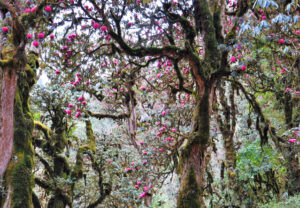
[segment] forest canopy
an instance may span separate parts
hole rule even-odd
[[[274,203],[286,200],[293,205],[300,203],[299,121],[300,75],[299,41],[300,33],[300,8],[298,0],[141,0],[0,0],[0,202],[0,208],[33,208],[46,207],[50,208],[137,207],[195,208],[208,207],[261,207],[266,206],[275,207]]]

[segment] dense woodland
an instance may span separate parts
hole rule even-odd
[[[298,0],[82,0],[0,0],[0,208],[133,208],[137,207],[190,208],[214,207],[243,208],[271,206],[286,207],[300,207],[300,129],[299,125],[300,117],[300,55],[300,8]],[[289,200],[290,206],[284,203]]]

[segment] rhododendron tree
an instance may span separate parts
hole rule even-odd
[[[298,103],[299,59],[299,9],[296,1],[288,1],[283,4],[276,1],[267,0],[257,1],[208,1],[204,0],[182,1],[152,1],[145,3],[138,1],[83,0],[65,1],[29,1],[24,5],[1,0],[0,8],[11,8],[10,15],[5,15],[1,36],[17,50],[12,56],[9,50],[3,54],[13,57],[12,62],[16,69],[25,67],[25,43],[35,51],[40,50],[40,70],[36,71],[46,86],[36,85],[32,94],[36,113],[44,116],[34,123],[36,128],[33,142],[38,163],[43,165],[43,172],[37,173],[35,183],[43,189],[34,188],[44,194],[43,206],[54,207],[76,206],[95,207],[101,204],[106,207],[136,207],[142,204],[149,207],[155,195],[174,172],[178,175],[180,187],[177,191],[177,207],[234,206],[250,206],[247,201],[269,201],[269,196],[280,195],[286,189],[290,195],[300,192],[297,182],[299,169],[297,150],[299,146],[297,130],[299,123]],[[244,182],[246,169],[241,164],[249,146],[262,156],[263,151],[278,151],[278,154],[265,153],[274,158],[285,158],[286,164],[280,159],[276,166],[268,166],[252,173],[248,183]],[[73,136],[71,128],[76,129],[86,123],[86,136],[79,137],[76,146],[71,146]],[[29,81],[23,96],[27,103],[29,88],[33,85],[32,74],[26,73]],[[15,39],[9,36],[24,24],[24,28]],[[281,165],[288,167],[287,175],[274,169]],[[218,161],[218,151],[224,151],[223,161]],[[9,62],[4,58],[1,67],[5,68]],[[9,201],[1,198],[0,202],[6,206]],[[6,90],[11,89],[5,86],[3,95],[8,98]],[[257,191],[264,193],[259,196],[252,196]],[[285,183],[279,177],[289,177]],[[34,202],[38,203],[39,199],[33,195]],[[219,170],[220,183],[216,185]],[[30,112],[26,103],[25,112]],[[14,112],[11,108],[6,116]],[[27,194],[31,194],[31,184]],[[110,122],[106,128],[104,122]],[[258,142],[262,151],[258,151]],[[32,150],[29,155],[33,160]],[[33,124],[29,129],[31,135]],[[253,144],[245,143],[252,140]],[[27,170],[31,171],[32,165]]]
[[[35,6],[29,11],[25,9],[27,5],[22,1],[12,1],[0,0],[0,22],[2,30],[0,36],[0,52],[1,56],[0,61],[0,78],[1,82],[0,95],[0,133],[1,137],[0,150],[1,159],[0,170],[0,176],[4,179],[5,195],[1,195],[0,200],[1,207],[33,207],[32,192],[32,182],[33,154],[31,137],[33,128],[33,122],[28,103],[30,89],[35,82],[35,73],[39,66],[38,61],[38,54],[26,47],[28,42],[26,35],[29,31],[37,27],[36,23],[44,24],[41,16],[45,1],[32,2]],[[27,188],[20,188],[23,184]],[[33,44],[37,47],[39,44]]]

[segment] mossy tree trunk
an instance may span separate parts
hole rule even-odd
[[[197,104],[194,112],[193,123],[193,128],[188,142],[185,146],[182,152],[180,160],[180,189],[179,191],[177,207],[180,208],[205,207],[203,199],[203,193],[205,182],[205,173],[206,167],[209,161],[210,155],[209,151],[210,141],[210,125],[211,109],[210,109],[212,97],[213,85],[214,82],[209,82],[208,80],[206,87],[204,84],[199,92],[197,99]]]
[[[28,102],[30,89],[35,82],[35,72],[28,64],[25,71],[18,71],[18,82],[15,95],[14,106],[14,126],[13,149],[13,155],[9,163],[5,173],[5,185],[7,191],[5,197],[2,201],[2,207],[19,208],[29,208],[33,207],[32,196],[33,179],[32,175],[33,161],[32,134],[33,128],[33,121]]]
[[[299,193],[300,191],[300,167],[299,160],[300,162],[299,155],[299,148],[297,148],[293,143],[291,146],[285,149],[286,153],[285,152],[288,168],[287,167],[288,181],[288,191],[289,195],[293,195]],[[293,98],[290,92],[285,92],[284,99],[284,104],[285,122],[288,129],[293,128],[299,126],[300,120],[300,112],[299,114],[300,101],[299,97],[295,96]],[[295,63],[293,67],[297,69],[297,77],[295,77],[296,89],[298,91],[300,90],[300,86],[296,84],[299,83],[300,77],[300,58],[298,58]]]
[[[25,52],[26,38],[25,26],[21,21],[15,5],[19,3],[13,4],[8,4],[6,1],[0,0],[0,19],[6,24],[10,25],[10,33],[6,43],[1,36],[0,54],[1,82],[0,92],[1,102],[0,106],[1,140],[0,150],[1,162],[1,176],[4,172],[4,184],[6,191],[5,195],[0,198],[0,207],[18,208],[17,207],[28,208],[33,207],[32,196],[32,190],[33,182],[32,175],[33,159],[32,138],[33,122],[28,103],[30,89],[35,82],[35,73],[32,67],[27,64],[28,57]],[[10,19],[6,19],[6,12],[10,12]]]
[[[13,125],[14,117],[13,113],[14,107],[14,100],[17,82],[16,75],[16,71],[3,68],[0,67],[0,136],[1,140],[0,147],[0,178],[2,178],[4,174],[8,164],[11,158],[13,146],[13,131],[14,133]]]
[[[236,154],[237,156],[236,150],[234,146],[234,136],[236,125],[236,108],[234,96],[235,96],[235,89],[233,85],[228,86],[229,92],[229,97],[226,96],[226,91],[224,88],[226,87],[225,82],[220,82],[221,86],[218,87],[219,91],[219,100],[215,100],[221,107],[219,111],[217,118],[218,125],[222,135],[224,142],[223,144],[225,152],[225,161],[223,161],[221,173],[221,179],[224,179],[224,168],[227,172],[228,182],[230,183],[224,183],[223,188],[223,192],[226,187],[226,191],[229,189],[234,191],[233,194],[228,194],[228,198],[230,203],[229,206],[235,206],[236,203],[241,203],[237,200],[239,200],[239,187],[237,183],[237,171],[235,170],[236,166]]]
[[[53,172],[52,178],[61,178],[66,180],[70,173],[70,168],[68,163],[65,157],[61,155],[64,151],[67,145],[67,138],[66,136],[67,124],[65,120],[65,114],[61,106],[58,106],[58,108],[54,109],[54,114],[52,118],[52,124],[51,129],[53,130],[54,134],[52,138],[54,143],[53,147],[55,152],[53,156]],[[58,189],[52,190],[52,195],[48,203],[48,208],[56,207],[57,208],[65,208],[67,204],[71,205],[69,201],[64,195],[61,188],[56,188]],[[68,196],[72,196],[69,189],[65,195]],[[60,187],[56,183],[55,186]]]

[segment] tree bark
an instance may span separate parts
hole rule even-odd
[[[14,108],[14,100],[17,82],[16,71],[7,69],[0,68],[0,136],[1,140],[0,145],[0,179],[4,175],[5,171],[10,160],[12,155],[13,143],[13,136],[14,128],[13,130],[14,120],[13,110]]]
[[[13,113],[14,117],[14,128],[12,128],[14,132],[13,139],[13,154],[11,160],[10,160],[6,170],[4,180],[5,180],[6,194],[1,204],[3,208],[9,207],[12,208],[33,208],[32,195],[33,179],[32,175],[33,161],[32,134],[33,128],[33,121],[28,102],[30,89],[35,82],[35,71],[27,65],[27,70],[24,72],[18,72],[18,82],[15,90],[14,103],[14,109]],[[10,74],[17,73],[15,69],[10,69]]]
[[[194,112],[193,123],[193,128],[189,140],[183,149],[180,158],[180,191],[179,189],[177,208],[198,208],[205,207],[203,197],[203,193],[205,182],[205,172],[208,161],[210,157],[209,153],[210,131],[210,108],[212,97],[212,84],[208,84],[200,91],[197,100],[197,104]],[[208,81],[204,84],[211,82]]]

